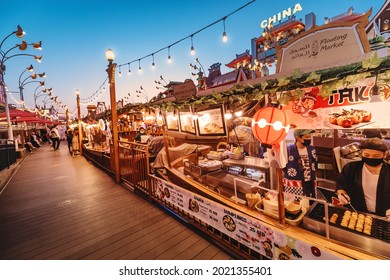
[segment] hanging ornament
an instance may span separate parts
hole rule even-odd
[[[155,114],[149,111],[150,112],[146,112],[143,118],[144,119],[144,123],[147,125],[153,125],[155,123],[156,119],[156,118]]]

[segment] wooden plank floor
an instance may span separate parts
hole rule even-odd
[[[81,157],[71,157],[67,151],[66,143],[62,142],[59,152],[51,150],[48,145],[43,146],[30,155],[22,164],[0,196],[0,259],[14,260],[47,259],[66,259],[70,260],[85,259],[142,259],[146,260],[161,259],[182,259],[186,260],[195,259],[217,260],[233,259],[231,257],[175,218],[136,194],[114,183],[112,178]]]

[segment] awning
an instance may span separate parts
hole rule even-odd
[[[17,109],[11,109],[9,110],[10,116],[11,118],[16,117],[36,117],[36,114],[28,111],[25,111]],[[2,113],[0,113],[0,118],[6,118],[6,113],[4,112]]]

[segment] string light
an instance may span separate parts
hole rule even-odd
[[[172,59],[170,53],[170,47],[172,46],[169,46],[168,49],[168,63],[172,63]]]
[[[132,74],[130,67],[130,63],[128,63],[128,75],[131,76]]]
[[[225,24],[226,18],[225,16],[223,19],[223,31],[222,40],[223,42],[227,42],[228,40],[225,28]]]
[[[118,74],[120,78],[122,75],[120,65],[119,67],[119,71]]]
[[[95,100],[100,96],[98,95],[102,95],[102,89],[105,90],[105,85],[108,79],[108,77],[107,77],[100,86],[94,93],[89,96],[85,98],[80,98],[80,102],[84,104],[90,103],[91,102]]]
[[[139,69],[138,67],[138,72],[142,72],[142,69],[140,63],[140,59],[138,59]]]
[[[154,52],[152,55],[152,60],[153,60],[152,64],[152,68],[155,69],[156,66],[154,60]]]
[[[191,51],[190,49],[191,55],[195,55],[195,50],[193,44],[193,33],[190,38],[191,38]]]
[[[138,61],[158,53],[166,49],[168,49],[168,62],[171,62],[172,59],[170,53],[170,48],[175,45],[180,43],[185,40],[189,38],[191,38],[191,42],[193,37],[193,36],[214,25],[222,21],[225,22],[227,18],[241,10],[256,1],[257,0],[253,0],[231,12],[225,16],[217,20],[198,30],[192,33],[192,34],[180,39],[173,43],[172,43],[165,47],[163,47],[157,50],[152,53],[123,64],[117,65],[120,66]]]

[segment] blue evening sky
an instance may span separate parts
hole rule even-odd
[[[43,44],[42,52],[29,49],[25,53],[43,55],[42,63],[38,63],[30,57],[25,56],[15,57],[6,62],[7,69],[5,81],[10,91],[18,91],[18,79],[21,72],[32,63],[37,73],[46,72],[46,87],[53,87],[53,94],[73,111],[76,107],[75,90],[80,89],[82,99],[94,95],[107,76],[106,69],[105,51],[110,47],[116,54],[115,63],[124,64],[150,54],[179,40],[210,24],[249,2],[249,0],[199,0],[195,1],[175,0],[171,1],[113,0],[109,1],[51,0],[6,0],[1,3],[0,30],[0,40],[15,30],[19,23],[26,32],[24,39],[29,43],[42,40]],[[132,76],[127,76],[128,66],[121,67],[122,77],[116,76],[117,101],[130,93],[135,101],[144,102],[143,98],[136,98],[136,90],[143,86],[150,98],[159,93],[153,80],[158,80],[161,74],[166,81],[183,81],[188,78],[193,78],[189,66],[197,57],[206,70],[212,64],[219,61],[222,65],[222,74],[230,70],[224,65],[234,59],[235,55],[251,49],[251,39],[262,34],[261,21],[299,3],[303,10],[295,15],[299,19],[311,12],[316,14],[318,25],[323,25],[325,17],[332,17],[345,12],[353,5],[355,13],[364,13],[372,7],[374,16],[386,0],[364,1],[342,0],[330,0],[324,1],[302,0],[266,1],[258,0],[226,19],[226,30],[229,39],[227,43],[222,42],[223,23],[219,23],[195,35],[193,41],[196,52],[195,56],[190,55],[191,40],[189,39],[171,47],[170,53],[174,63],[167,64],[167,49],[155,55],[156,69],[151,69],[152,57],[141,60],[142,73],[138,74],[138,62],[131,64]],[[26,86],[24,93],[27,107],[34,108],[33,93],[37,86],[37,82]],[[7,50],[22,41],[14,35],[4,43],[3,50]],[[92,102],[105,101],[109,105],[109,94],[107,86],[105,92]],[[12,94],[18,100],[20,95]],[[10,98],[9,103],[16,103]],[[42,104],[39,98],[38,105]]]

